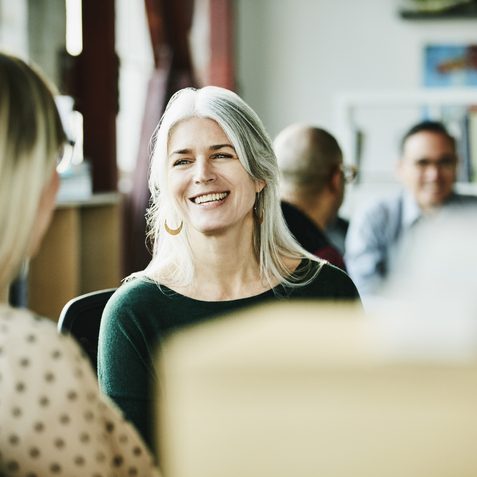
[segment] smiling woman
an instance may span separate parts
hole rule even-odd
[[[195,244],[213,234],[227,233],[230,241],[239,244],[244,233],[251,236],[253,229],[253,207],[256,195],[260,193],[265,185],[264,181],[253,179],[245,170],[239,160],[234,148],[221,128],[215,121],[205,118],[192,118],[179,122],[171,131],[168,148],[170,152],[168,178],[171,194],[175,199],[179,213],[188,226],[189,233]]]
[[[176,93],[167,106],[156,133],[149,182],[152,197],[148,217],[150,235],[153,245],[153,257],[146,269],[135,274],[115,293],[106,307],[101,324],[98,363],[100,383],[104,391],[112,397],[136,425],[150,443],[154,420],[151,413],[151,390],[156,378],[153,363],[154,352],[160,341],[172,332],[188,324],[201,322],[214,316],[272,299],[312,298],[331,300],[360,300],[355,286],[345,273],[308,253],[297,243],[287,228],[281,213],[278,189],[278,167],[270,139],[257,115],[238,95],[225,89],[210,86],[198,90],[187,88]]]

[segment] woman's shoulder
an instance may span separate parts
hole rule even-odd
[[[108,306],[115,305],[120,305],[118,306],[129,305],[139,303],[148,303],[152,300],[157,300],[158,296],[162,295],[160,285],[146,277],[135,277],[123,282],[115,291],[108,302]]]
[[[58,333],[55,322],[48,319],[39,317],[26,310],[9,309],[1,306],[0,311],[0,373],[4,378],[3,394],[5,398],[0,405],[0,414],[5,413],[5,408],[1,404],[7,405],[7,400],[11,403],[17,402],[19,409],[24,402],[25,408],[21,412],[25,411],[30,406],[39,405],[38,411],[44,408],[58,409],[63,406],[62,401],[64,394],[71,390],[80,387],[88,391],[94,391],[97,387],[95,375],[83,351],[72,337]],[[29,404],[25,401],[27,398],[33,400]]]
[[[328,299],[347,299],[356,300],[360,298],[356,286],[346,272],[324,260],[319,260],[303,259],[298,268],[308,279],[308,283],[297,289],[297,294],[304,297]]]
[[[131,293],[133,294],[138,292],[142,293],[146,291],[147,292],[151,290],[156,289],[159,287],[158,283],[151,279],[146,276],[138,276],[125,279],[121,285],[117,289],[115,293]]]
[[[178,295],[168,288],[146,277],[134,277],[121,285],[113,294],[108,301],[103,311],[101,324],[111,322],[114,323],[129,323],[134,322],[138,319],[142,322],[147,317],[157,316],[158,310],[164,310],[172,306],[171,300],[175,303],[179,300]]]
[[[56,322],[47,318],[42,317],[26,309],[18,309],[5,306],[0,306],[0,342],[4,342],[4,345],[9,344],[9,354],[25,353],[27,349],[29,354],[36,352],[41,355],[54,350],[69,348],[69,352],[80,352],[76,343],[72,338],[58,333]]]
[[[54,322],[44,318],[39,318],[29,311],[0,306],[0,375],[2,379],[2,398],[0,402],[0,421],[4,432],[0,433],[0,445],[3,455],[11,465],[20,462],[25,474],[53,475],[55,467],[61,469],[64,475],[74,476],[98,474],[105,475],[126,475],[126,470],[113,468],[115,459],[122,459],[137,470],[137,475],[157,476],[151,457],[134,429],[124,419],[113,404],[99,393],[95,373],[80,348],[73,338],[58,333]],[[96,459],[99,454],[105,455],[103,461]]]
[[[24,335],[40,333],[52,334],[56,334],[56,327],[53,321],[39,316],[28,310],[24,309],[13,308],[5,305],[0,305],[0,336],[4,337],[7,333],[9,338],[16,339],[20,336]]]
[[[25,369],[44,366],[52,368],[60,366],[66,362],[68,367],[85,359],[84,353],[73,338],[58,332],[56,322],[36,315],[28,310],[10,308],[2,306],[0,310],[0,346],[3,351],[0,356],[19,366]]]

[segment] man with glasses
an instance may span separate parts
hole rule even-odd
[[[401,192],[356,211],[352,218],[346,240],[346,253],[345,258],[348,271],[358,288],[362,296],[372,296],[378,294],[383,281],[388,275],[397,251],[397,245],[418,221],[433,215],[438,211],[470,204],[477,204],[477,198],[473,196],[466,196],[455,193],[453,189],[457,170],[457,157],[455,140],[441,123],[433,121],[423,121],[412,127],[404,136],[401,142],[401,156],[397,165],[397,176],[403,187]]]
[[[325,234],[325,230],[335,221],[339,209],[343,201],[346,181],[354,179],[357,170],[343,164],[342,151],[335,138],[325,130],[307,125],[299,124],[292,124],[280,132],[274,140],[274,149],[277,157],[281,178],[282,210],[288,226],[295,237],[305,249],[339,267],[345,269],[342,255]]]

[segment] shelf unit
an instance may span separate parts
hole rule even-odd
[[[407,107],[429,107],[433,109],[435,116],[439,116],[439,109],[446,106],[466,106],[477,105],[477,88],[456,88],[450,89],[442,88],[422,89],[402,91],[402,90],[391,91],[371,92],[362,91],[358,92],[347,92],[338,96],[335,101],[335,109],[337,116],[338,131],[343,142],[343,147],[349,157],[356,161],[353,155],[353,132],[356,127],[356,113],[359,108],[366,108],[370,109],[387,107],[394,110]]]
[[[28,272],[29,307],[39,314],[56,320],[64,304],[72,298],[81,294],[100,289],[119,286],[121,277],[120,268],[120,202],[119,195],[115,193],[93,195],[89,200],[80,201],[62,202],[57,205],[50,227],[45,236],[38,254],[31,261]]]
[[[361,181],[351,187],[344,206],[345,215],[350,216],[354,207],[361,200],[373,194],[377,194],[399,186],[393,177],[393,172],[398,153],[398,142],[404,130],[419,119],[422,108],[426,107],[431,117],[440,120],[445,107],[452,106],[477,106],[477,88],[422,88],[410,90],[364,91],[345,92],[335,98],[335,105],[337,132],[347,161],[359,165],[359,151],[356,142],[356,131],[360,130],[360,124],[366,116],[374,117],[376,130],[366,132],[366,136],[379,139],[387,133],[387,137],[373,152],[373,157],[367,162],[373,166],[367,169],[368,176],[361,177]],[[477,193],[477,183],[463,184],[463,189]],[[378,165],[388,174],[374,175],[369,171]],[[389,114],[388,118],[396,116],[396,121],[387,121],[381,117],[381,112],[386,110]],[[397,118],[399,112],[406,111],[406,115],[399,117],[400,123]]]

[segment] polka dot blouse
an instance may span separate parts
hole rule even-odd
[[[96,378],[93,371],[76,342],[71,338],[57,334],[54,324],[48,320],[38,319],[28,312],[13,309],[0,304],[0,477],[62,477],[159,476],[148,451],[133,427],[122,416],[115,406],[99,393]]]

